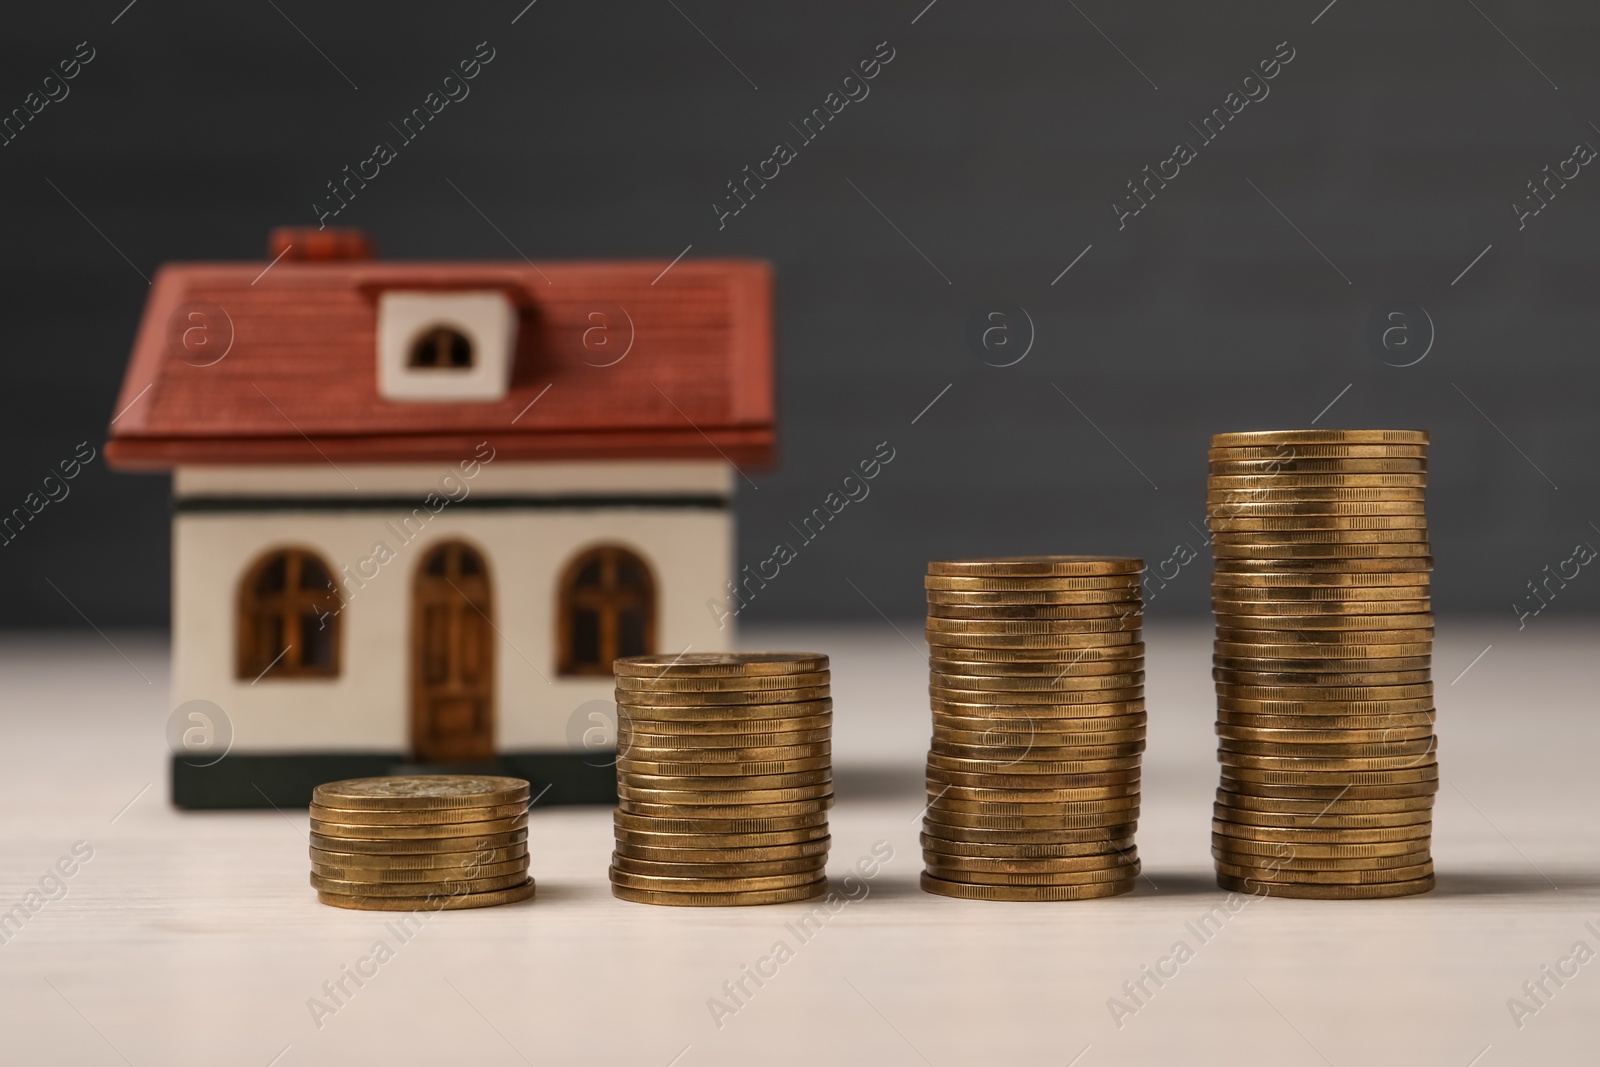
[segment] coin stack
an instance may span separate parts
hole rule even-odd
[[[614,662],[618,716],[618,808],[614,816],[616,845],[610,872],[614,896],[634,902],[682,906],[758,905],[808,899],[825,893],[825,867],[830,840],[826,813],[832,806],[830,673],[827,656],[802,653],[753,652],[628,657]]]
[[[516,778],[466,775],[421,775],[344,780],[316,786],[310,810],[312,882],[322,903],[350,909],[397,911],[463,909],[508,903],[533,897],[536,886],[529,876],[526,835],[529,782]]]
[[[1124,557],[1043,556],[931,562],[926,577],[933,731],[926,776],[929,801],[924,817],[922,888],[931,893],[969,899],[1020,901],[1069,900],[1112,896],[1130,891],[1140,868],[1134,844],[1144,732],[1141,560]]]
[[[1395,430],[1309,430],[1218,434],[1210,451],[1208,508],[1215,556],[1213,599],[1217,628],[1214,663],[1221,777],[1213,824],[1213,853],[1223,888],[1290,897],[1329,899],[1396,897],[1425,892],[1435,885],[1430,850],[1432,803],[1438,784],[1431,662],[1430,554],[1424,512],[1427,432]]]

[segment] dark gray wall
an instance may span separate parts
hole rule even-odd
[[[616,4],[548,0],[487,3],[312,4],[302,0],[233,4],[108,0],[90,5],[38,5],[7,15],[0,108],[13,108],[85,39],[97,55],[0,155],[6,316],[0,505],[9,510],[82,440],[101,443],[150,273],[166,259],[259,258],[271,224],[313,221],[312,200],[485,39],[496,59],[337,221],[366,228],[392,257],[563,257],[758,254],[779,265],[782,458],[739,491],[742,559],[758,561],[883,441],[896,458],[750,606],[748,619],[917,614],[923,561],[934,555],[1097,550],[1165,559],[1203,521],[1206,436],[1215,430],[1305,425],[1339,397],[1317,425],[1427,427],[1435,432],[1430,499],[1440,608],[1500,612],[1580,539],[1598,544],[1595,402],[1600,168],[1586,167],[1520,230],[1510,204],[1581,141],[1600,146],[1600,11],[1593,3],[1444,0],[1385,6],[1359,0],[1149,5],[961,2],[750,4],[687,0]],[[0,555],[6,582],[0,622],[119,625],[160,622],[167,608],[166,480],[108,473],[98,459]],[[755,164],[884,40],[895,59],[749,206],[720,229],[712,204],[745,164]],[[1394,300],[1426,307],[1438,337],[1420,364],[1390,367],[1365,338],[1373,311]],[[1037,336],[1025,360],[1005,369],[984,364],[968,324],[1000,300],[1026,309]],[[1285,40],[1295,57],[1210,145],[1191,130]],[[1111,203],[1185,139],[1199,155],[1120,230]],[[1204,559],[1151,603],[1155,614],[1205,610]],[[1600,605],[1600,579],[1581,576],[1559,595],[1552,614]]]

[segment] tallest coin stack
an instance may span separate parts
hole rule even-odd
[[[1213,826],[1213,853],[1223,888],[1281,896],[1338,899],[1394,897],[1426,892],[1434,885],[1430,846],[1432,803],[1438,784],[1431,662],[1433,619],[1428,589],[1431,566],[1424,510],[1428,433],[1402,430],[1308,430],[1218,434],[1209,453],[1208,507],[1216,567],[1212,594],[1217,625],[1214,665],[1221,774]]]

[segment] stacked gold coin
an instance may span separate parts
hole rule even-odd
[[[1145,724],[1140,560],[1126,557],[1042,556],[931,562],[926,579],[933,735],[928,759],[922,888],[931,893],[970,899],[1025,901],[1087,899],[1129,892],[1140,869],[1134,845]]]
[[[629,657],[614,662],[618,719],[618,808],[614,817],[616,844],[610,874],[615,897],[636,902],[683,906],[757,905],[807,899],[823,894],[829,838],[827,814],[832,805],[830,672],[827,656],[804,653],[752,652]]]
[[[1222,887],[1272,895],[1325,899],[1394,897],[1426,892],[1434,886],[1430,846],[1432,803],[1438,784],[1431,656],[1430,554],[1424,510],[1428,433],[1402,430],[1309,430],[1218,434],[1210,451],[1208,510],[1216,567],[1212,594],[1217,627],[1214,663],[1221,775],[1213,827],[1213,853]]]
[[[344,780],[317,786],[310,809],[312,882],[322,903],[351,909],[407,911],[475,908],[523,900],[534,895],[534,882],[528,875],[527,830],[529,783],[516,778],[462,775],[422,775]]]

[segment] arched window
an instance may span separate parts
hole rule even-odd
[[[473,346],[468,337],[460,331],[449,326],[435,325],[423,331],[412,344],[408,361],[410,367],[423,368],[464,369],[473,366]]]
[[[248,680],[338,676],[339,671],[341,598],[332,581],[330,569],[313,551],[293,548],[272,551],[259,558],[247,571],[239,588],[238,609],[237,677]]]
[[[583,551],[568,564],[561,581],[558,624],[559,674],[611,676],[613,659],[628,656],[650,654],[655,650],[656,586],[649,567],[642,558],[624,547],[603,544]]]

